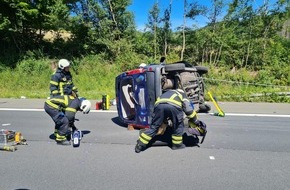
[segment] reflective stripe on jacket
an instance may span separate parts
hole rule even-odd
[[[73,96],[63,95],[65,96],[57,96],[53,98],[46,100],[46,102],[44,102],[52,108],[52,109],[56,109],[65,112],[65,114],[69,121],[72,122],[74,121],[76,112],[79,110],[80,110],[81,102],[78,98],[74,98]]]
[[[176,90],[169,90],[164,93],[156,100],[155,105],[156,106],[159,104],[166,103],[182,108],[188,118],[193,118],[196,116],[196,112],[195,112],[193,107],[189,100],[187,98],[185,94]]]
[[[55,109],[66,111],[73,112],[77,112],[79,110],[80,106],[79,100],[78,103],[72,102],[76,99],[72,96],[65,95],[63,96],[57,96],[53,98],[46,100],[46,104]]]
[[[46,102],[45,103],[51,107],[55,109],[61,110],[66,108],[67,107],[68,107],[69,102],[69,98],[66,94],[65,96],[57,96],[53,98],[46,100]]]
[[[51,77],[50,83],[50,87],[51,95],[55,96],[58,95],[71,95],[71,93],[73,90],[77,90],[72,81],[72,77],[70,72],[65,72],[60,69],[58,69]]]

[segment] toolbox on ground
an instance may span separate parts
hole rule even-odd
[[[0,132],[0,144],[2,145],[6,145],[11,142],[14,142],[15,138],[15,131],[11,131],[6,129],[1,129]]]

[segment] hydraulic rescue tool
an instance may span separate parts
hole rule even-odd
[[[0,150],[5,151],[9,151],[13,152],[17,150],[17,147],[16,146],[12,146],[4,145],[5,146],[0,146]]]
[[[73,146],[74,147],[78,147],[80,146],[80,142],[83,136],[82,131],[76,128],[74,124],[71,126],[72,130],[71,134],[71,138]],[[79,121],[80,120],[75,118],[75,121]]]
[[[0,150],[5,151],[9,151],[13,152],[17,150],[16,144],[17,145],[27,145],[26,139],[24,139],[21,133],[22,132],[16,132],[12,130],[5,129],[1,129],[0,134]]]
[[[214,115],[222,117],[226,116],[225,115],[224,111],[222,110],[215,99],[214,97],[213,99],[212,93],[211,95],[210,91],[208,91],[208,94],[213,103],[217,109],[218,111],[219,112],[214,114]]]
[[[80,130],[74,130],[72,134],[73,147],[79,147],[80,146],[80,142],[83,136],[82,131]]]

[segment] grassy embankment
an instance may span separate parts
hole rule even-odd
[[[290,97],[276,95],[279,92],[289,92],[290,74],[290,66],[284,70],[279,80],[275,79],[274,75],[270,69],[257,72],[251,72],[244,69],[238,70],[231,70],[224,68],[209,68],[209,73],[204,76],[207,88],[213,95],[217,97],[219,101],[252,101],[275,102],[290,102]],[[73,62],[71,70],[74,80],[75,85],[78,87],[80,96],[95,100],[100,100],[105,93],[113,99],[115,96],[115,77],[122,72],[129,68],[137,67],[141,61],[137,60],[132,61],[130,65],[121,61],[113,64],[107,62],[96,56],[91,56]],[[47,59],[39,60],[28,59],[20,62],[15,69],[7,69],[0,71],[0,98],[19,98],[24,95],[27,98],[47,98],[49,95],[49,85],[50,77],[53,71],[51,67],[51,60]],[[265,96],[256,96],[261,94]],[[208,96],[205,97],[208,101]]]

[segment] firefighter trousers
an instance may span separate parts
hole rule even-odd
[[[62,136],[65,135],[67,135],[69,132],[69,121],[63,112],[57,109],[51,107],[45,103],[44,108],[47,114],[51,117],[55,124],[55,130],[56,128],[58,130],[58,134]]]
[[[158,105],[154,107],[154,111],[153,111],[151,124],[149,129],[145,130],[140,136],[139,138],[143,144],[148,144],[151,139],[156,135],[160,126],[169,119],[172,121],[173,127],[172,140],[172,144],[181,144],[182,142],[182,137],[184,130],[183,114],[183,110],[180,108],[176,106],[169,104],[166,103],[162,104],[158,104]]]

